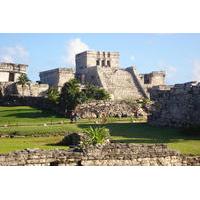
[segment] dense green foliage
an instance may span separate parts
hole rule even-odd
[[[110,97],[109,93],[102,88],[99,88],[93,85],[87,84],[84,89],[85,90],[83,90],[87,98],[87,100],[106,100],[110,99]]]
[[[67,110],[68,114],[70,114],[72,110],[74,110],[78,104],[82,103],[86,101],[86,97],[82,91],[81,93],[80,86],[79,82],[75,79],[71,79],[70,81],[66,82],[62,88],[60,98],[60,104],[63,108],[63,109]]]
[[[27,75],[26,74],[22,74],[18,77],[17,84],[19,84],[23,86],[27,84],[29,83],[27,82],[31,82],[30,81]]]
[[[102,88],[99,88],[95,86],[87,84],[84,89],[82,89],[81,91],[79,82],[75,79],[71,79],[70,81],[66,82],[62,88],[60,98],[60,104],[70,115],[71,111],[75,109],[77,105],[85,102],[89,100],[106,100],[110,98],[109,94]]]
[[[104,144],[110,137],[110,133],[109,129],[108,129],[104,127],[94,127],[90,126],[90,127],[84,130],[84,133],[86,133],[88,137],[87,138],[84,143],[84,145],[89,145]]]
[[[48,97],[48,99],[53,103],[58,104],[59,103],[59,99],[60,97],[59,93],[57,89],[53,87],[52,87],[50,88],[49,89],[47,93]]]

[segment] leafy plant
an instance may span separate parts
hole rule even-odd
[[[60,101],[60,105],[67,111],[69,115],[73,109],[74,110],[78,104],[82,103],[86,101],[86,97],[84,93],[80,91],[80,86],[79,82],[75,79],[71,79],[71,80],[65,83],[61,90]]]
[[[26,74],[22,74],[18,77],[17,84],[18,84],[22,86],[22,96],[24,97],[25,86],[28,85],[29,85],[30,80],[29,79]]]
[[[97,86],[87,84],[84,89],[81,90],[80,85],[80,83],[75,79],[71,79],[71,80],[65,83],[61,90],[60,100],[60,104],[68,113],[68,115],[75,109],[77,105],[85,102],[88,100],[106,100],[110,98],[109,94],[103,89],[101,88],[95,87]]]
[[[50,101],[57,104],[59,101],[59,97],[60,97],[59,93],[57,89],[53,87],[52,87],[50,88],[49,89],[47,93],[48,97],[48,98]]]
[[[96,127],[96,128],[91,126],[89,127],[91,128],[85,129],[84,134],[85,132],[87,136],[88,136],[86,140],[84,141],[84,145],[94,145],[107,143],[105,142],[110,138],[110,134],[109,129],[108,129],[104,127]]]
[[[86,84],[85,89],[84,87],[83,91],[85,94],[88,100],[106,100],[110,99],[110,95],[109,94],[105,89],[101,88],[95,86],[90,84]]]

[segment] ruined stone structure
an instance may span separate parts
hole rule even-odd
[[[18,78],[21,74],[25,74],[27,70],[28,65],[21,64],[7,63],[0,63],[0,82],[16,82]]]
[[[103,88],[110,93],[112,99],[117,100],[128,99],[149,98],[149,87],[160,85],[164,85],[165,73],[162,71],[158,72],[154,72],[147,74],[139,74],[134,66],[124,69],[120,69],[119,58],[119,52],[108,52],[90,51],[86,51],[76,55],[76,70],[75,75],[72,69],[62,68],[46,71],[40,73],[40,79],[42,83],[46,83],[52,86],[60,88],[66,82],[72,78],[76,77],[83,84],[89,83]]]
[[[164,81],[165,73],[161,71],[162,72],[153,72],[149,74],[138,74],[135,66],[130,67],[125,69],[120,69],[119,62],[119,52],[111,52],[87,51],[76,55],[76,77],[83,83],[90,83],[100,87],[102,87],[110,93],[112,98],[116,100],[127,99],[132,99],[145,98],[149,97],[148,89],[156,85],[163,85]]]
[[[104,116],[111,117],[142,117],[145,119],[147,115],[147,109],[145,109],[137,103],[138,104],[133,104],[123,101],[91,101],[93,102],[89,102],[81,104],[76,107],[76,111],[78,115],[82,118],[88,118],[92,119],[101,118]]]
[[[9,95],[18,95],[23,96],[21,95],[28,96],[42,96],[46,95],[47,91],[49,87],[47,84],[30,83],[30,84],[25,86],[24,89],[24,91],[22,91],[22,86],[15,83],[17,82],[20,75],[22,74],[26,74],[27,72],[28,65],[21,64],[7,63],[0,63],[0,93],[2,96]]]
[[[160,86],[152,88],[150,95],[151,99],[155,102],[154,108],[148,120],[150,124],[161,126],[182,127],[189,126],[193,126],[200,125],[200,83],[196,82],[189,82],[184,84],[176,84],[172,87],[173,86]]]
[[[28,149],[7,154],[0,154],[0,166],[26,166],[30,165],[35,166],[37,165],[42,166],[59,166],[63,165],[68,166],[196,166],[200,166],[200,156],[185,156],[175,151],[168,149],[166,145],[162,144],[147,144],[149,145],[137,144],[112,143],[106,145],[97,147],[93,147],[83,150],[72,149],[68,150],[52,150],[48,151],[46,150],[33,149]]]
[[[59,89],[60,90],[63,85],[71,79],[75,78],[73,70],[69,68],[56,68],[51,70],[40,72],[39,77],[40,75],[40,81],[43,83],[47,84],[51,87],[55,87]]]
[[[49,88],[48,84],[44,84],[32,83],[29,84],[24,86],[24,89],[22,89],[22,86],[13,82],[0,82],[0,87],[1,95],[3,96],[8,95],[6,96],[11,95],[27,96],[40,97],[38,96],[43,96],[47,95],[47,92]]]

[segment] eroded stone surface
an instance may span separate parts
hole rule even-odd
[[[187,126],[200,125],[200,83],[196,82],[190,82],[183,84],[177,84],[173,87],[156,87],[151,90],[151,99],[155,102],[154,107],[150,116],[148,120],[150,124],[162,126],[185,127]]]
[[[142,117],[146,117],[147,115],[147,111],[146,113],[142,107],[138,104],[136,105],[132,105],[124,101],[93,101],[93,102],[81,104],[82,105],[77,106],[76,110],[78,114],[81,118],[102,118],[103,116],[112,117],[137,117],[135,116]]]
[[[88,148],[81,151],[77,149],[63,150],[50,150],[28,149],[7,154],[0,154],[0,165],[3,166],[27,166],[31,165],[36,166],[54,166],[58,165],[73,166],[200,166],[200,156],[185,156],[175,151],[168,149],[166,145],[160,144],[150,144],[146,145],[138,144],[112,143],[106,145],[93,147]]]

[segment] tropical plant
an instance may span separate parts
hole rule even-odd
[[[90,84],[86,84],[86,85],[83,91],[84,91],[85,94],[88,100],[92,99],[93,101],[93,99],[96,100],[106,100],[110,99],[110,95],[109,94],[105,89],[101,88],[95,86]]]
[[[49,89],[47,93],[48,97],[48,99],[52,102],[57,104],[58,102],[59,104],[59,99],[60,95],[57,89],[57,88],[52,87],[50,88]]]
[[[86,145],[94,145],[107,143],[106,142],[108,139],[109,141],[110,135],[109,129],[108,129],[104,127],[93,127],[91,126],[87,129],[85,129],[84,133],[88,136],[84,143]]]
[[[60,100],[60,104],[66,111],[67,109],[68,114],[69,114],[75,109],[77,105],[86,101],[86,95],[80,90],[80,86],[79,82],[75,79],[71,79],[71,80],[65,83],[61,90]]]
[[[17,84],[18,84],[22,86],[22,96],[24,97],[25,86],[28,85],[29,85],[30,81],[26,74],[22,74],[18,77]]]

